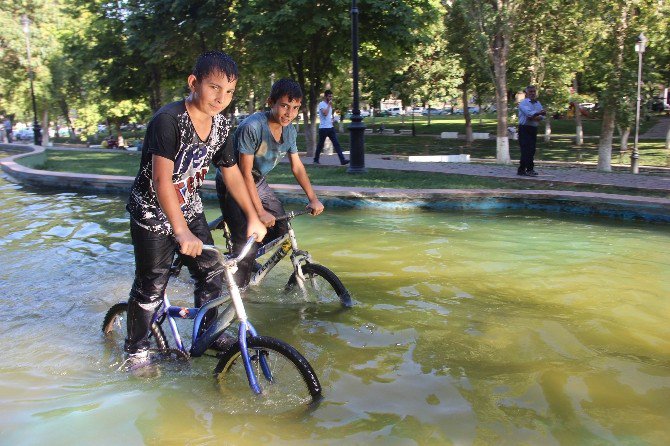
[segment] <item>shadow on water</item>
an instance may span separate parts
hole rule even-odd
[[[375,211],[330,209],[320,217],[294,220],[301,246],[339,275],[357,302],[348,312],[280,296],[274,291],[283,288],[289,269],[271,273],[277,278],[247,297],[247,310],[260,332],[290,342],[312,362],[324,388],[324,400],[316,407],[277,415],[247,393],[222,393],[211,376],[216,358],[200,358],[190,362],[168,361],[160,364],[160,377],[142,379],[117,371],[121,352],[106,344],[99,329],[108,306],[126,299],[133,275],[133,258],[123,197],[53,192],[23,188],[0,179],[0,305],[0,349],[0,429],[7,444],[30,442],[75,443],[310,444],[463,444],[581,444],[602,443],[661,444],[670,434],[670,330],[667,325],[670,266],[670,233],[667,226],[516,211],[484,212]],[[173,301],[190,303],[191,284],[185,273],[171,290]],[[208,219],[217,216],[215,203],[207,203]]]

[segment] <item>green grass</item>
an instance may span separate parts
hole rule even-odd
[[[626,190],[619,187],[589,185],[569,186],[545,182],[534,182],[519,180],[424,172],[413,172],[378,169],[368,169],[368,173],[361,175],[349,175],[342,167],[309,166],[308,171],[313,184],[326,186],[330,185],[348,187],[397,188],[410,189],[484,189],[559,190],[611,193],[658,197],[667,197],[668,193],[632,189]],[[105,152],[96,152],[49,150],[44,164],[37,167],[44,170],[83,173],[135,176],[138,170],[140,154],[136,152],[113,151]],[[287,164],[279,164],[268,177],[269,183],[282,184],[295,184],[295,180]],[[207,177],[213,180],[213,171]]]
[[[415,117],[416,136],[384,135],[374,134],[365,136],[365,152],[373,154],[412,155],[431,155],[468,154],[474,158],[495,160],[496,156],[496,143],[495,139],[474,141],[468,146],[462,139],[440,139],[437,135],[444,131],[464,132],[464,121],[462,117],[453,116],[441,117],[431,118],[432,124],[428,126],[426,117]],[[544,142],[543,129],[539,131],[536,161],[585,162],[598,163],[598,139],[587,137],[599,135],[601,120],[584,120],[585,143],[580,147],[574,145],[571,139],[575,129],[573,120],[553,120],[552,137],[549,142]],[[670,167],[670,151],[664,149],[664,140],[642,140],[639,145],[640,161],[643,166]],[[403,125],[397,116],[364,121],[366,126],[377,130],[382,122],[386,128],[411,129],[411,118],[406,118]],[[481,125],[478,118],[473,119],[473,131],[495,134],[496,130],[495,115],[483,115]],[[612,160],[613,164],[630,165],[630,153],[619,156],[619,148],[616,143],[613,149]],[[517,140],[510,140],[510,157],[518,161],[520,154]],[[346,130],[337,137],[346,151],[349,146],[349,134]],[[298,143],[300,151],[305,149],[304,133],[300,132]],[[655,118],[643,124],[641,134],[656,122]],[[631,137],[628,147],[632,148],[633,138]]]

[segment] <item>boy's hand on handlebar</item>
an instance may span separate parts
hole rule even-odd
[[[324,208],[324,205],[317,199],[310,200],[310,201],[309,205],[305,208],[310,209],[310,214],[314,216],[318,215],[323,212]]]
[[[264,238],[267,232],[266,226],[259,219],[249,220],[247,226],[247,237],[250,237],[255,234],[256,236],[256,241],[259,242]]]
[[[175,238],[180,246],[180,253],[192,257],[196,257],[200,255],[202,251],[203,242],[190,231],[188,231],[179,234],[175,234]]]
[[[263,212],[259,214],[259,218],[262,224],[263,224],[267,227],[273,227],[275,224],[276,220],[275,216],[266,211],[263,211]]]

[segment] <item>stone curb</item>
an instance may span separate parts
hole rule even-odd
[[[422,207],[438,209],[499,209],[522,208],[540,209],[650,221],[670,222],[670,199],[599,193],[544,190],[473,189],[424,189],[356,188],[336,186],[314,186],[314,189],[325,204],[359,207],[406,208]],[[33,186],[73,190],[90,190],[108,193],[128,193],[135,177],[43,171],[20,165],[15,160],[22,157],[45,153],[42,147],[26,146],[30,151],[5,158],[0,161],[0,168],[17,182]],[[292,202],[307,203],[300,185],[271,185],[282,198]],[[201,189],[203,198],[216,199],[215,183],[207,179]]]

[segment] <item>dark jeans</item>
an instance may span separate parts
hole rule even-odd
[[[217,194],[222,213],[230,231],[234,255],[238,255],[246,242],[247,221],[244,213],[232,196],[228,194],[221,177],[217,174],[216,181]],[[238,265],[238,269],[234,276],[236,284],[241,287],[246,286],[249,282],[255,257],[260,246],[265,243],[288,233],[288,225],[286,221],[277,221],[273,227],[269,228],[267,234],[261,243],[254,243],[249,253]],[[263,177],[256,182],[257,191],[264,209],[276,217],[287,214],[282,204]]]
[[[534,158],[536,150],[537,131],[538,131],[537,127],[525,125],[520,125],[518,135],[520,150],[521,151],[520,162],[518,170],[521,173],[531,171],[534,169]]]
[[[168,283],[170,269],[175,252],[180,247],[172,235],[159,234],[142,228],[131,218],[130,226],[135,258],[135,278],[130,292],[129,301],[127,327],[128,337],[125,343],[125,350],[130,353],[149,348],[148,338],[152,316],[162,301],[162,296]],[[194,301],[196,308],[220,295],[223,282],[222,272],[216,273],[222,267],[215,253],[203,251],[202,255],[197,257],[182,256],[183,265],[186,265],[195,283]],[[191,232],[206,244],[214,244],[204,213],[188,225]],[[216,315],[216,310],[211,310],[204,319],[202,330]]]
[[[340,145],[334,128],[319,128],[319,137],[315,154],[314,161],[318,162],[321,153],[323,149],[326,137],[330,139],[337,153],[341,163],[343,163],[346,161],[344,156]]]

